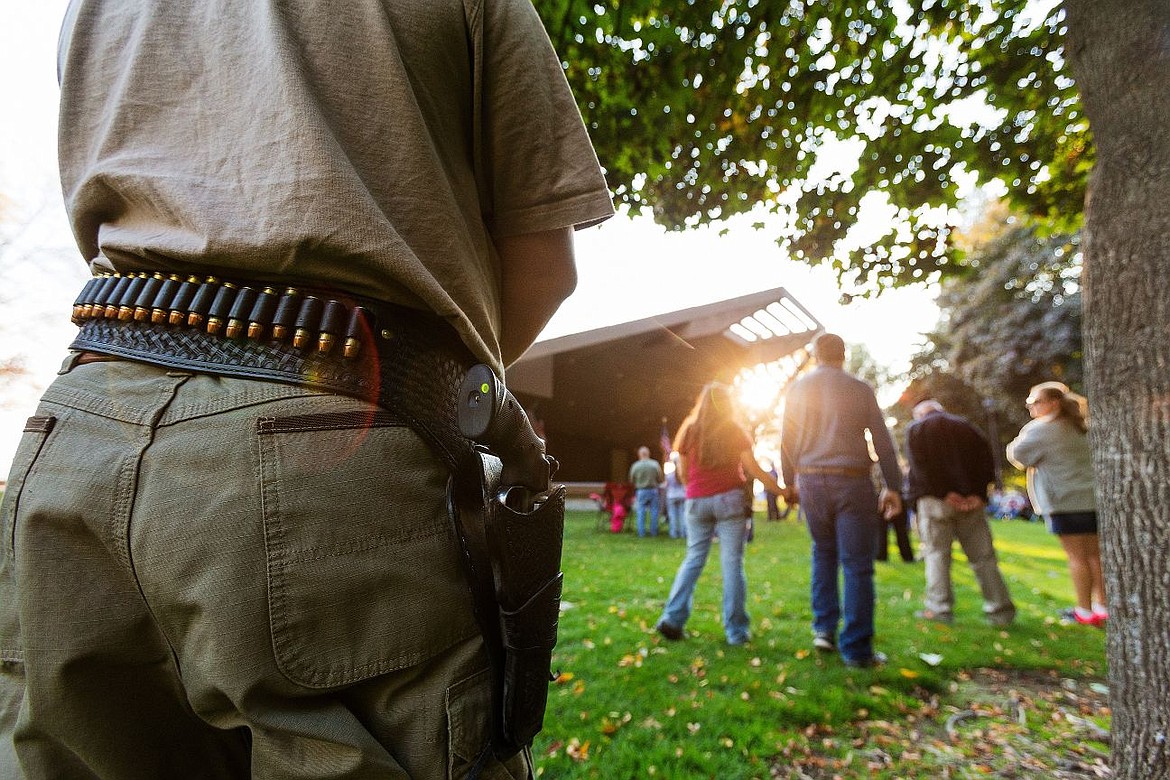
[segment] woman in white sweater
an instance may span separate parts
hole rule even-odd
[[[1045,382],[1032,388],[1026,402],[1033,420],[1023,427],[1018,436],[1007,448],[1007,458],[1017,466],[1027,470],[1028,489],[1034,506],[1045,516],[1049,530],[1058,535],[1068,558],[1077,604],[1065,616],[1083,624],[1101,626],[1108,618],[1098,537],[1094,480],[1082,398],[1070,392],[1067,386],[1058,382]]]

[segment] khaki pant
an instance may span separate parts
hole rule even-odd
[[[1014,619],[1016,610],[999,569],[989,525],[983,510],[958,511],[942,500],[934,497],[922,497],[917,504],[917,519],[926,571],[926,590],[924,602],[926,609],[943,618],[952,617],[954,597],[951,575],[953,541],[958,541],[972,568],[983,597],[983,611],[988,620],[996,624],[1008,624]]]
[[[0,513],[4,535],[0,574],[0,776],[38,778],[445,778],[466,776],[488,739],[489,676],[445,505],[445,471],[413,432],[366,402],[280,384],[188,374],[129,362],[67,363],[21,441]],[[483,777],[524,777],[527,759],[519,755],[506,768],[490,760]]]

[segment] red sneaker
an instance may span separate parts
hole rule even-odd
[[[1082,617],[1082,615],[1074,610],[1074,614],[1073,615],[1076,622],[1085,625],[1100,627],[1105,624],[1106,618],[1096,613],[1092,613],[1086,617]]]
[[[1096,613],[1091,613],[1087,616],[1083,616],[1074,608],[1068,608],[1060,611],[1061,619],[1068,622],[1075,622],[1084,625],[1099,627],[1104,626],[1106,618]]]

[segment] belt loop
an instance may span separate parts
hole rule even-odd
[[[77,350],[71,350],[62,363],[57,373],[59,375],[65,375],[71,372],[78,365],[83,351]]]

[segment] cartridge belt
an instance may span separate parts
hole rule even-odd
[[[98,352],[176,369],[288,383],[360,398],[394,411],[435,449],[437,454],[453,471],[474,468],[471,444],[459,434],[455,417],[459,384],[474,360],[452,327],[435,314],[330,290],[204,277],[142,272],[94,277],[85,286],[73,306],[73,319],[81,328],[70,349]]]
[[[158,272],[105,274],[92,278],[85,286],[74,303],[72,319],[79,326],[88,321],[102,319],[192,328],[232,339],[244,336],[253,342],[288,341],[297,348],[329,353],[337,342],[343,342],[341,349],[345,357],[357,357],[369,333],[365,320],[372,309],[388,309],[389,305],[346,294],[267,283],[231,281],[212,276],[183,276]]]

